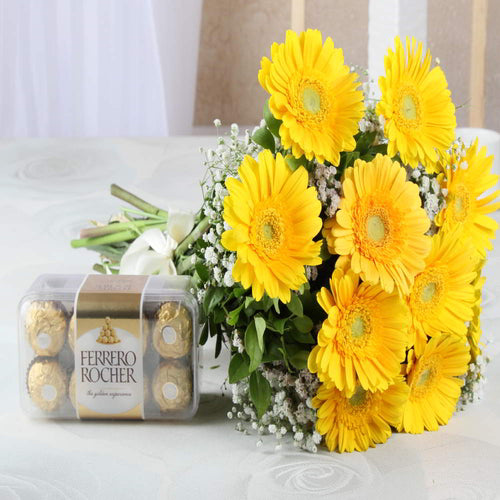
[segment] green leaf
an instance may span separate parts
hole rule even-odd
[[[303,307],[301,302],[300,299],[297,294],[293,293],[292,292],[290,302],[286,304],[289,311],[293,313],[295,315],[301,317],[303,314]]]
[[[313,321],[307,316],[302,316],[293,319],[293,323],[295,327],[299,332],[303,333],[307,333],[311,331],[313,327]]]
[[[268,128],[273,135],[279,138],[279,131],[282,121],[275,118],[270,110],[269,105],[269,101],[268,99],[264,105],[263,112],[264,119]]]
[[[375,156],[378,152],[379,153],[384,155],[387,154],[387,144],[379,144],[371,147],[370,150]]]
[[[284,359],[283,356],[279,341],[276,337],[269,342],[263,355],[262,362],[265,363],[275,361],[281,361]]]
[[[254,372],[250,374],[249,389],[250,397],[257,411],[258,418],[261,418],[268,408],[271,401],[271,388],[269,383],[260,372]]]
[[[217,336],[216,343],[215,354],[215,358],[217,358],[220,354],[222,347],[222,334],[219,333]]]
[[[267,328],[278,333],[282,334],[284,333],[285,325],[287,321],[287,318],[271,318]]]
[[[209,277],[209,271],[207,267],[201,262],[199,262],[195,264],[195,269],[198,275],[203,282],[204,282],[208,281]]]
[[[353,165],[356,159],[357,160],[360,156],[360,155],[359,151],[355,151],[351,152],[348,152],[346,155],[345,163],[345,167],[348,167]]]
[[[271,300],[273,300],[274,308],[277,314],[280,314],[279,301],[278,297]]]
[[[316,344],[316,341],[311,333],[302,333],[298,331],[294,330],[293,330],[288,333],[287,334],[287,338],[289,337],[290,338],[301,344]]]
[[[208,328],[209,324],[208,321],[206,321],[203,326],[201,334],[199,339],[199,343],[200,345],[204,345],[206,342],[208,338]]]
[[[254,303],[254,298],[250,296],[251,297],[246,297],[245,299],[245,303],[244,304],[246,310],[250,305],[253,301]]]
[[[266,293],[262,298],[260,302],[262,304],[263,310],[267,312],[273,305],[273,301]]]
[[[286,165],[287,164],[292,171],[293,171],[297,170],[300,166],[304,166],[307,164],[307,160],[304,155],[299,158],[296,158],[291,155],[290,155],[285,158]]]
[[[233,293],[235,298],[239,298],[244,294],[246,290],[244,288],[240,287],[236,288],[234,288]]]
[[[227,317],[227,315],[224,309],[222,308],[216,308],[213,312],[212,314],[213,320],[216,324],[220,324],[225,322]]]
[[[244,306],[243,302],[240,306],[233,310],[229,312],[227,319],[227,321],[228,325],[233,326],[238,322],[239,316],[241,311]]]
[[[208,306],[215,292],[215,288],[209,288],[206,293],[203,302],[203,310],[206,315],[210,314],[209,313],[209,311]]]
[[[252,139],[255,143],[261,146],[265,149],[270,150],[274,155],[275,151],[275,141],[274,137],[267,127],[260,128],[253,134]]]
[[[367,132],[361,133],[357,141],[356,148],[360,153],[361,155],[365,154],[373,143],[376,136],[376,131],[371,131],[373,132]]]
[[[235,353],[231,358],[228,370],[229,379],[229,383],[233,384],[243,379],[249,375],[249,362],[248,358],[245,354]]]
[[[264,351],[264,335],[266,328],[266,322],[263,317],[257,316],[254,320],[259,346],[262,351]]]
[[[256,329],[255,323],[253,320],[248,326],[245,332],[245,349],[250,359],[249,371],[252,372],[260,365],[262,360],[263,350],[260,346]]]
[[[327,260],[332,256],[328,249],[327,241],[324,239],[323,238],[320,253],[320,259],[321,257],[322,261],[326,261]]]
[[[223,288],[218,287],[214,287],[208,289],[203,302],[203,309],[206,315],[209,315],[216,305],[220,303],[220,302],[224,297],[225,293]]]
[[[296,369],[301,370],[306,368],[307,366],[307,360],[309,355],[309,351],[304,350],[300,350],[296,352],[293,355],[288,358],[290,362]]]

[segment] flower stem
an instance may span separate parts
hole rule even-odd
[[[184,254],[188,250],[190,245],[200,238],[203,234],[210,226],[210,222],[208,217],[204,217],[191,232],[178,246],[174,253],[175,257],[178,258]]]
[[[123,248],[117,248],[110,245],[100,245],[92,248],[92,249],[109,260],[114,263],[119,263],[123,255],[128,247],[123,246]]]
[[[80,232],[80,238],[91,238],[115,233],[120,232],[126,229],[141,228],[147,226],[156,225],[162,223],[166,223],[166,221],[156,220],[136,220],[128,222],[121,222],[113,223],[103,226],[97,226],[95,227],[82,229]]]
[[[135,240],[140,232],[138,229],[129,229],[101,236],[76,239],[71,241],[71,245],[73,248],[90,247],[101,245],[106,245],[112,243],[125,242],[131,240]],[[166,223],[163,222],[159,223],[148,225],[147,228],[159,228],[163,230],[166,228]]]
[[[97,264],[97,263],[93,265],[93,270],[102,274],[107,274],[107,270],[106,267],[101,264]],[[111,269],[109,269],[112,274],[118,274],[118,271],[110,268]]]
[[[167,218],[169,213],[145,201],[135,195],[124,189],[115,184],[112,184],[110,190],[112,195],[127,202],[128,203],[145,212],[151,214]]]
[[[191,261],[191,256],[186,256],[188,257],[181,258],[181,259],[176,265],[176,269],[178,274],[180,275],[184,275],[188,271],[194,267],[194,265]]]

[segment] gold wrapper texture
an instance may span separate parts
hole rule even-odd
[[[164,358],[172,358],[177,359],[187,355],[190,351],[192,347],[193,337],[193,325],[191,316],[187,308],[178,302],[166,302],[157,310],[154,321],[153,338],[152,342],[157,352]]]
[[[182,410],[189,406],[192,399],[192,391],[193,385],[191,369],[176,360],[164,360],[158,367],[154,375],[152,383],[152,390],[154,399],[162,412]]]
[[[54,356],[58,354],[63,346],[65,341],[67,326],[67,319],[63,310],[55,302],[49,301],[34,301],[29,305],[25,319],[25,326],[30,345],[38,356]]]
[[[52,359],[35,359],[30,366],[27,377],[28,392],[33,402],[41,409],[48,412],[52,412],[58,409],[65,399],[67,391],[67,375],[58,362]]]

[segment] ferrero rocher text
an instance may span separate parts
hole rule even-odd
[[[81,358],[81,381],[95,383],[99,382],[110,383],[138,383],[134,371],[134,367],[137,361],[137,355],[132,351],[102,351],[86,350],[80,352]]]

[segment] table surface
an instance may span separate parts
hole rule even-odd
[[[234,431],[235,422],[225,417],[232,404],[222,388],[228,360],[227,353],[214,362],[211,345],[201,351],[202,396],[198,414],[188,422],[94,422],[31,420],[19,409],[16,316],[17,302],[36,276],[43,273],[87,273],[95,261],[95,253],[70,249],[69,242],[90,219],[102,219],[118,211],[121,203],[108,195],[108,186],[114,181],[163,206],[197,209],[202,201],[198,182],[204,174],[199,147],[215,146],[215,137],[181,137],[152,139],[0,140],[0,277],[0,499],[60,499],[215,498],[219,499],[316,498],[500,498],[500,361],[498,340],[487,347],[491,360],[483,401],[455,415],[449,425],[436,432],[416,436],[396,434],[386,443],[364,453],[340,454],[322,451],[315,455],[296,450],[290,443],[275,451],[273,437],[266,438],[262,447],[256,447],[258,437]],[[499,323],[500,251],[498,247],[491,255],[485,270],[488,278],[482,327],[487,339],[494,340]]]

